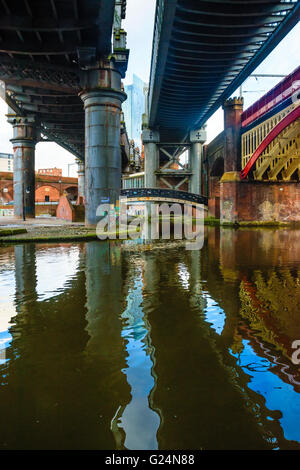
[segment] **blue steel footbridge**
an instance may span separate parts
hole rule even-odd
[[[133,188],[129,189],[121,189],[121,198],[127,197],[128,203],[135,202],[158,202],[177,203],[190,205],[195,206],[201,206],[206,207],[208,203],[207,198],[204,196],[184,191],[180,191],[168,189],[158,188]]]

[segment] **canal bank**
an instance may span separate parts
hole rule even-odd
[[[78,242],[83,241],[100,240],[95,229],[90,227],[85,227],[83,223],[73,223],[54,218],[37,218],[33,220],[23,221],[18,219],[6,218],[0,218],[0,245],[20,243],[49,242]],[[249,229],[274,230],[279,229],[296,230],[300,230],[300,224],[276,222],[275,221],[261,222],[220,223],[220,219],[208,217],[203,220],[204,226],[219,227],[236,230]],[[134,234],[140,231],[139,227],[136,228],[129,225],[128,229],[116,230],[116,239],[128,233],[128,238],[133,238]],[[171,231],[174,226],[174,218],[171,217],[170,221]],[[159,218],[158,221],[161,227],[163,221],[166,222],[166,219]],[[196,220],[192,219],[194,225]]]
[[[0,218],[0,244],[30,243],[37,242],[55,242],[72,241],[77,242],[82,241],[97,240],[99,239],[96,233],[96,229],[85,227],[84,223],[73,223],[51,217],[47,218],[46,217],[33,219],[24,221],[18,219],[6,218]],[[122,231],[117,230],[117,235],[128,233],[132,234],[137,230],[130,228],[126,231],[122,230]]]

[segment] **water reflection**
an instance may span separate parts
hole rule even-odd
[[[247,387],[264,397],[268,420],[272,423],[269,427],[273,448],[299,448],[300,436],[299,420],[300,416],[300,369],[291,363],[292,350],[291,346],[294,339],[300,337],[299,316],[300,299],[299,295],[300,265],[299,241],[300,235],[299,231],[273,231],[269,230],[243,231],[232,234],[225,230],[221,230],[220,270],[226,284],[237,288],[239,296],[239,308],[238,317],[231,322],[231,345],[228,351],[237,359],[237,363],[249,378]],[[216,330],[217,320],[209,307],[206,312],[206,318]],[[224,317],[226,313],[218,306],[219,313]],[[247,253],[247,258],[242,256],[242,252]],[[219,335],[225,332],[219,330]],[[228,309],[227,318],[230,316]],[[220,301],[224,304],[224,298]]]
[[[0,250],[0,448],[21,449],[199,449],[300,449],[300,368],[291,363],[291,343],[300,337],[299,307],[300,259],[300,232],[291,230],[231,230],[207,228],[205,247],[200,251],[186,251],[184,243],[150,245],[147,250],[143,245],[98,242],[57,245],[21,245]]]
[[[151,344],[151,340],[149,332],[149,324],[145,318],[142,306],[143,300],[143,286],[142,266],[138,266],[134,275],[133,284],[128,293],[126,309],[121,316],[124,321],[122,336],[127,341],[126,350],[128,354],[126,361],[128,366],[124,371],[128,382],[131,387],[131,400],[124,410],[119,410],[117,414],[120,417],[118,426],[123,428],[126,436],[124,446],[128,449],[158,449],[158,444],[156,435],[160,422],[159,415],[150,407],[149,400],[155,385],[154,377],[152,375],[154,350]]]
[[[72,278],[76,274],[78,266],[80,252],[77,245],[67,247],[61,246],[48,246],[47,249],[41,249],[36,252],[36,270],[37,284],[36,288],[39,301],[47,300],[53,296],[58,294],[66,289]]]
[[[7,349],[9,348],[12,337],[9,331],[11,319],[15,316],[16,311],[14,305],[13,300],[15,289],[15,279],[13,269],[13,263],[14,261],[13,256],[14,250],[11,248],[6,250],[0,249],[0,275],[1,279],[0,286],[0,365],[4,364],[8,361],[7,354]]]
[[[96,243],[85,244],[86,305],[87,311],[86,317],[87,323],[86,330],[89,337],[85,347],[85,363],[90,375],[87,387],[93,399],[92,413],[95,421],[98,425],[99,430],[93,438],[95,448],[122,448],[125,437],[123,430],[116,432],[112,424],[115,415],[121,406],[122,410],[130,402],[130,389],[123,371],[126,366],[126,356],[125,341],[122,337],[122,323],[120,314],[124,308],[124,299],[122,275],[126,276],[127,266],[122,262],[120,246],[106,243]],[[125,295],[127,289],[124,285]]]

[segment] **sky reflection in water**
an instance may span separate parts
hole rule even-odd
[[[84,422],[86,416],[93,416],[96,401],[89,402],[95,383],[106,370],[106,356],[111,350],[110,365],[114,371],[109,383],[103,385],[109,397],[112,389],[115,393],[107,407],[107,424],[103,417],[99,424],[99,448],[114,435],[117,448],[134,449],[161,449],[165,442],[172,442],[172,428],[169,415],[169,406],[177,407],[173,417],[182,416],[183,422],[174,428],[179,433],[190,426],[192,409],[201,416],[201,408],[207,405],[192,397],[202,396],[203,384],[195,371],[192,395],[184,382],[190,383],[194,371],[187,371],[187,377],[176,376],[176,364],[167,361],[169,348],[187,341],[178,324],[174,324],[173,316],[194,329],[186,348],[196,355],[203,338],[209,338],[210,354],[215,354],[221,366],[228,371],[234,392],[237,386],[246,411],[253,415],[257,423],[257,431],[271,448],[300,448],[300,390],[297,376],[280,341],[287,338],[299,323],[295,285],[299,281],[300,263],[293,253],[282,255],[290,235],[280,231],[280,237],[251,233],[238,235],[237,245],[244,253],[250,244],[256,251],[247,266],[244,258],[230,258],[232,249],[231,237],[237,235],[225,231],[219,241],[216,228],[208,233],[208,243],[200,253],[186,252],[181,246],[170,249],[159,248],[149,252],[137,251],[132,254],[117,245],[100,244],[92,246],[103,251],[99,259],[89,259],[93,252],[85,244],[17,247],[0,251],[0,380],[4,394],[0,395],[0,406],[13,436],[18,435],[6,400],[17,400],[13,406],[25,407],[15,426],[27,426],[33,445],[36,438],[25,411],[26,401],[18,402],[18,382],[22,383],[22,363],[30,358],[29,366],[35,373],[34,378],[45,380],[47,411],[51,424],[39,433],[48,438],[50,448],[58,425],[51,406],[58,401],[51,387],[54,382],[60,390],[69,390],[69,382],[85,389],[85,394],[74,395],[75,412]],[[65,333],[64,315],[70,301],[78,319],[68,333],[64,347],[60,351],[60,360],[65,372],[61,377],[41,374],[57,360],[55,340]],[[94,328],[111,328],[112,324],[121,329],[102,347]],[[97,295],[86,288],[86,279],[96,279],[104,294],[97,307]],[[19,448],[23,439],[9,440],[5,426],[0,424],[0,443],[8,441],[11,448]],[[31,393],[32,384],[22,384],[39,408],[44,401],[40,387]],[[100,348],[90,365],[87,333],[95,336],[95,347]],[[44,350],[38,339],[46,330],[54,340],[52,349]],[[271,296],[281,283],[287,288],[281,291],[280,306],[287,314],[278,316],[277,297]],[[121,288],[113,293],[118,299],[111,299],[105,287],[119,282]],[[160,339],[160,324],[175,337]],[[70,425],[69,416],[57,418],[67,431]],[[265,324],[264,295],[268,300],[269,323]],[[277,239],[277,259],[270,248]],[[214,390],[217,400],[222,402],[222,390]],[[81,340],[81,345],[71,343],[75,333]],[[200,430],[194,427],[190,432],[194,439]],[[179,313],[170,302],[171,298],[178,303]],[[122,384],[122,389],[114,390],[114,382]],[[246,304],[243,289],[246,285],[248,296]],[[62,409],[67,405],[67,396],[62,399]],[[77,369],[70,360],[75,353]],[[228,445],[224,435],[223,448]],[[183,390],[186,401],[181,403]],[[103,316],[107,306],[109,315]],[[281,272],[276,271],[279,261]],[[244,266],[237,264],[242,259]]]

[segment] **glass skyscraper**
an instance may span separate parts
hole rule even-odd
[[[142,117],[145,112],[145,102],[144,89],[146,85],[140,78],[133,74],[133,83],[125,86],[125,91],[127,95],[127,100],[123,104],[123,108],[124,116],[127,132],[129,139],[135,141],[135,145],[141,150]]]

